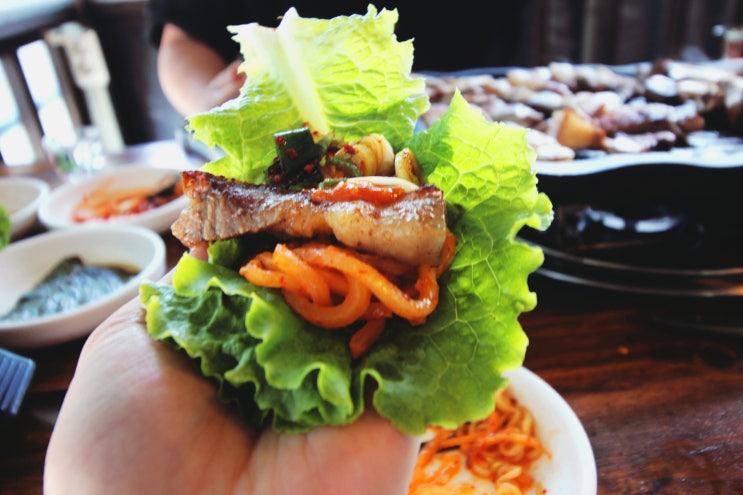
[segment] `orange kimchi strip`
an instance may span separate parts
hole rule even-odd
[[[488,417],[479,421],[467,423],[456,429],[432,428],[433,437],[423,445],[419,454],[408,495],[430,495],[442,492],[444,487],[452,493],[462,493],[454,479],[464,468],[475,477],[490,481],[498,494],[523,494],[532,488],[540,486],[529,473],[531,467],[540,457],[550,455],[536,435],[536,429],[531,412],[517,402],[508,389],[502,389],[496,393],[496,407]]]
[[[420,298],[413,298],[399,288],[372,266],[362,261],[346,250],[332,245],[324,246],[309,244],[296,249],[299,255],[311,264],[335,269],[361,282],[386,306],[394,313],[406,319],[425,318],[434,310],[438,301],[438,285],[436,279],[436,268],[424,265],[419,266],[419,278],[415,286],[420,292]]]
[[[370,291],[361,283],[357,280],[349,278],[349,290],[342,302],[336,305],[325,306],[314,303],[300,294],[288,291],[284,291],[284,296],[288,304],[307,321],[315,325],[330,329],[334,329],[346,327],[357,321],[363,316],[369,305],[371,297]]]
[[[439,266],[422,265],[415,267],[384,257],[361,253],[351,249],[313,242],[302,245],[277,244],[273,252],[260,253],[241,267],[240,274],[255,285],[281,289],[287,303],[308,322],[327,329],[346,328],[359,322],[360,326],[349,343],[354,358],[364,355],[384,331],[386,321],[394,315],[404,318],[414,325],[423,323],[436,307],[439,295],[438,276],[447,269],[453,258],[456,240],[449,231]]]

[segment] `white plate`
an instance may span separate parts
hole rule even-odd
[[[0,345],[11,347],[39,347],[67,341],[86,335],[120,306],[137,296],[140,284],[146,280],[157,280],[164,274],[166,267],[165,245],[161,237],[150,230],[140,227],[120,225],[89,225],[74,229],[65,229],[45,233],[12,243],[0,252],[0,271],[2,278],[0,285],[0,315],[7,313],[21,296],[32,288],[57,265],[67,257],[78,256],[87,264],[126,266],[136,269],[138,273],[116,290],[96,300],[65,312],[20,322],[0,320]]]
[[[49,186],[46,182],[36,178],[20,177],[6,177],[0,178],[0,203],[9,215],[11,224],[11,239],[15,239],[33,227],[37,220],[37,211],[44,197],[48,194]]]
[[[116,166],[81,180],[67,183],[53,190],[42,203],[39,210],[39,220],[49,229],[76,227],[84,224],[74,222],[72,218],[73,211],[83,197],[103,187],[113,190],[129,190],[142,187],[154,187],[162,183],[164,179],[180,172],[169,169],[138,165]],[[117,224],[137,225],[148,228],[160,233],[168,231],[175,220],[188,203],[188,197],[182,196],[162,206],[142,213],[116,217],[109,220],[89,221],[84,223]]]
[[[548,495],[597,495],[597,474],[595,460],[589,439],[578,417],[565,400],[546,382],[528,369],[523,367],[503,373],[509,380],[511,394],[533,414],[538,436],[551,457],[543,456],[534,464],[529,472]],[[479,493],[488,494],[496,494],[493,484],[469,473],[466,469],[462,469],[450,486],[454,488],[463,482],[475,485]],[[532,490],[528,495],[541,495]]]

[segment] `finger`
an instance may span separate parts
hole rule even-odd
[[[236,94],[242,85],[246,78],[245,73],[239,71],[239,62],[232,62],[213,77],[209,85],[216,92],[221,92],[225,93],[234,92]]]
[[[208,243],[202,243],[198,244],[190,249],[189,254],[201,260],[208,260]]]
[[[369,493],[406,494],[409,486],[420,445],[419,439],[399,431],[387,420],[378,415],[375,411],[369,409],[354,423],[341,429],[334,439],[336,445],[328,451],[335,454],[334,459],[329,459],[330,466],[342,463],[344,467],[340,476],[347,489],[346,493],[351,493],[355,486],[358,494],[365,490]]]
[[[317,495],[374,494],[406,494],[411,479],[420,442],[417,438],[402,433],[374,411],[368,411],[350,425],[338,427],[332,426],[317,427],[306,434],[281,434],[269,429],[262,432],[254,453],[254,459],[281,459],[280,463],[269,471],[272,476],[266,476],[265,464],[252,465],[248,477],[252,483],[252,493],[260,493]]]
[[[246,74],[243,72],[239,72],[239,68],[241,64],[241,61],[237,60],[227,66],[226,70],[230,73],[233,80],[236,81],[243,82],[246,78]]]

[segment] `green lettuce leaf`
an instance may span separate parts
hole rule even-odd
[[[0,206],[0,249],[1,249],[8,245],[10,241],[10,237],[11,227],[10,218],[7,212],[1,204]]]
[[[195,137],[210,146],[218,146],[225,151],[226,157],[205,166],[205,171],[250,182],[263,182],[265,169],[275,156],[274,133],[307,125],[321,135],[331,132],[344,141],[356,140],[372,132],[382,133],[397,149],[412,132],[418,118],[430,105],[424,94],[424,80],[410,78],[413,56],[412,41],[398,42],[394,34],[394,27],[398,19],[397,11],[377,10],[369,5],[367,15],[340,16],[332,19],[301,18],[292,7],[275,30],[254,23],[230,28],[240,44],[244,59],[240,69],[248,75],[239,97],[205,113],[189,117],[189,126]]]
[[[413,327],[403,320],[391,319],[382,337],[364,358],[353,360],[347,347],[352,330],[329,331],[312,326],[294,314],[277,291],[252,286],[233,270],[244,259],[245,239],[223,241],[210,246],[208,263],[185,254],[176,268],[172,285],[153,283],[142,286],[141,299],[147,311],[147,324],[151,337],[169,342],[199,361],[202,373],[218,382],[223,400],[233,403],[246,421],[259,426],[268,422],[278,431],[301,432],[319,425],[340,425],[354,421],[365,407],[364,392],[373,386],[372,402],[377,411],[402,431],[418,435],[431,425],[453,426],[486,416],[494,407],[494,394],[505,382],[500,373],[521,365],[529,342],[518,321],[519,315],[536,307],[536,295],[528,289],[527,277],[543,263],[543,252],[514,239],[523,226],[545,230],[553,218],[550,200],[537,190],[533,151],[527,146],[524,130],[489,122],[457,93],[447,111],[430,128],[414,134],[410,118],[424,108],[408,78],[410,50],[390,39],[390,24],[397,14],[370,9],[366,16],[353,16],[324,21],[294,18],[285,37],[296,41],[299,31],[310,38],[292,47],[297,51],[306,49],[319,58],[313,45],[319,37],[337,55],[346,44],[357,48],[346,53],[357,68],[373,66],[355,38],[384,40],[388,63],[353,77],[354,83],[343,90],[360,92],[348,116],[325,95],[327,84],[334,90],[344,86],[319,68],[317,77],[306,66],[295,83],[281,84],[281,70],[265,65],[247,78],[257,78],[237,101],[190,120],[193,128],[229,151],[228,158],[209,164],[205,168],[233,177],[258,179],[274,155],[272,137],[265,146],[260,125],[267,124],[249,102],[258,102],[287,128],[308,118],[286,88],[308,86],[322,104],[310,104],[334,133],[350,136],[395,127],[395,150],[408,146],[414,152],[429,180],[444,191],[458,244],[453,264],[441,280],[440,304],[424,325]],[[397,104],[378,106],[392,91],[397,93]],[[248,51],[245,64],[251,68],[262,65]],[[246,144],[237,144],[241,132],[247,133]],[[376,26],[358,35],[357,26]],[[366,97],[374,91],[382,93],[376,98]]]
[[[429,130],[416,134],[408,143],[432,183],[444,190],[448,206],[462,212],[451,228],[459,241],[454,261],[441,283],[442,291],[438,307],[422,328],[412,330],[402,323],[392,331],[397,332],[386,348],[370,355],[363,373],[373,376],[380,385],[373,399],[377,409],[404,431],[420,432],[427,423],[451,427],[488,414],[493,409],[493,392],[504,384],[500,372],[522,365],[528,341],[517,320],[520,313],[535,308],[537,296],[528,290],[527,277],[543,263],[543,252],[514,240],[516,233],[525,225],[545,230],[552,219],[552,205],[545,195],[537,192],[536,177],[531,168],[535,154],[526,145],[524,130],[487,122],[479,111],[469,106],[458,93],[447,112]]]

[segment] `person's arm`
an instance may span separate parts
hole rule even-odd
[[[244,74],[237,72],[239,61],[227,65],[219,54],[209,46],[190,36],[180,28],[172,24],[164,24],[158,54],[158,77],[165,96],[173,106],[181,115],[186,116],[205,111],[237,96],[245,78]]]

